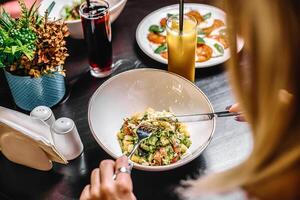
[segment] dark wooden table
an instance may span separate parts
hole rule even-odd
[[[111,157],[102,150],[93,137],[88,126],[87,115],[88,102],[94,91],[107,79],[95,79],[88,73],[86,49],[83,41],[68,39],[70,54],[66,65],[69,94],[69,98],[52,109],[57,117],[68,117],[73,119],[76,124],[85,148],[83,154],[75,160],[70,162],[67,166],[56,164],[50,172],[42,172],[15,164],[9,161],[0,153],[0,199],[40,200],[44,199],[55,200],[62,200],[78,199],[83,187],[89,182],[90,172],[97,167],[100,161]],[[245,123],[239,123],[230,118],[217,120],[217,126],[213,139],[208,147],[197,159],[186,165],[174,170],[163,172],[146,172],[133,170],[132,176],[134,184],[134,192],[139,200],[154,199],[158,200],[177,199],[173,194],[172,190],[180,181],[190,177],[227,169],[245,159],[251,148],[251,137]],[[128,0],[126,7],[118,19],[112,24],[113,38],[114,60],[125,58],[129,59],[133,62],[140,62],[139,67],[152,67],[162,69],[166,69],[165,65],[155,62],[142,53],[135,41],[135,31],[138,24],[147,14],[161,7],[176,3],[176,1],[158,0]],[[196,85],[201,88],[211,101],[216,110],[221,110],[235,102],[222,65],[196,71]],[[0,86],[0,105],[19,110],[14,104],[3,75],[1,73]],[[132,68],[132,66],[124,66],[115,72],[115,74]],[[208,1],[199,1],[205,3],[211,3]]]

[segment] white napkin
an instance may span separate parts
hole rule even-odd
[[[3,155],[13,162],[40,170],[50,170],[52,167],[52,161],[64,164],[68,163],[64,156],[60,154],[57,150],[54,145],[49,127],[41,121],[37,119],[34,119],[29,116],[19,112],[9,109],[0,106],[0,151],[2,151]]]

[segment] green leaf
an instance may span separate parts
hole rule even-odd
[[[0,68],[6,67],[5,66],[1,61],[0,59]]]
[[[168,13],[167,16],[167,18],[169,18],[173,16],[173,14]]]
[[[222,54],[224,54],[224,48],[220,45],[216,43],[215,42],[214,46],[217,50],[219,52]]]
[[[167,50],[167,46],[166,43],[161,44],[157,49],[155,49],[154,53],[159,54],[162,52]]]
[[[152,25],[149,27],[149,31],[155,33],[160,33],[164,32],[164,28],[161,27],[157,25]]]
[[[10,47],[5,47],[5,49],[3,51],[4,53],[11,54],[12,51]]]
[[[18,45],[21,46],[22,46],[22,42],[18,39],[15,40]]]
[[[45,12],[45,18],[49,18],[48,17],[56,3],[53,1],[52,2],[48,7]]]
[[[200,35],[206,35],[206,33],[201,29],[199,29],[197,34]]]
[[[12,55],[14,55],[16,52],[18,47],[17,46],[13,46],[12,45],[11,50]]]
[[[205,42],[203,38],[201,37],[197,37],[197,44],[205,44]]]
[[[11,29],[15,24],[16,23],[14,19],[4,10],[4,9],[3,7],[0,13],[0,25],[3,29],[7,31]]]
[[[210,18],[212,14],[211,12],[208,13],[202,16],[204,20],[206,20]]]
[[[31,60],[33,59],[34,53],[34,52],[27,49],[28,50],[23,51],[23,52],[28,59]]]
[[[31,7],[30,8],[28,12],[28,17],[30,17],[36,13],[33,11],[33,10],[35,6],[35,5],[37,2],[37,0],[35,0]]]
[[[221,29],[219,32],[221,36],[226,36],[227,34],[227,30],[225,29]]]

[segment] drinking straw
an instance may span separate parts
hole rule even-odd
[[[86,0],[87,4],[87,7],[89,13],[90,7],[90,0]]]
[[[179,9],[179,34],[182,35],[183,29],[183,22],[184,8],[184,0],[180,0]]]

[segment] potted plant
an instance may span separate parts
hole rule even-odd
[[[25,110],[29,111],[39,105],[45,105],[50,107],[58,103],[63,97],[65,93],[65,71],[63,67],[66,57],[68,56],[65,39],[69,34],[66,24],[60,20],[53,21],[48,20],[48,15],[55,3],[51,3],[44,16],[39,16],[37,12],[37,8],[34,3],[30,8],[27,8],[23,0],[18,0],[21,10],[21,15],[18,19],[14,19],[2,8],[0,12],[0,67],[4,69],[4,73],[6,78],[16,105]]]

